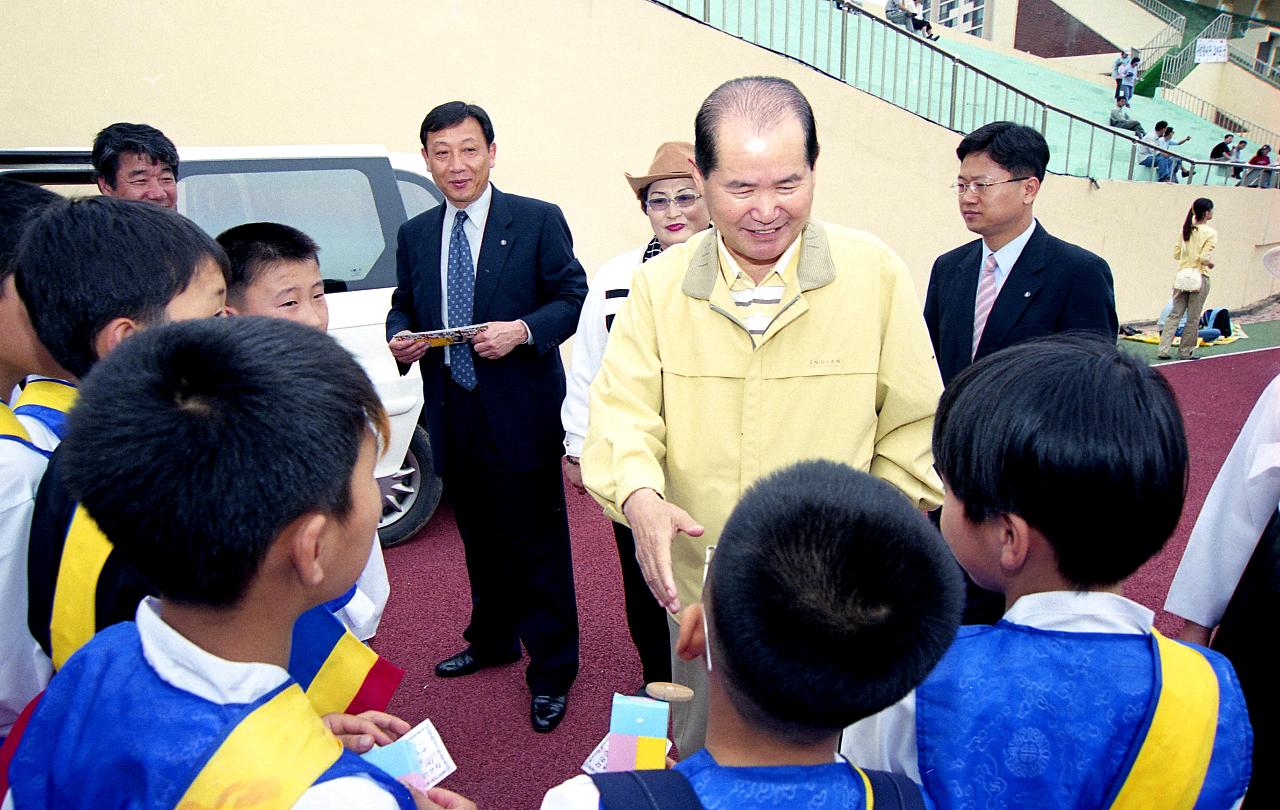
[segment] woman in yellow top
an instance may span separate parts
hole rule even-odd
[[[1161,336],[1157,358],[1170,360],[1170,349],[1175,332],[1184,312],[1186,313],[1186,322],[1179,348],[1179,359],[1193,359],[1193,351],[1198,342],[1197,338],[1199,318],[1210,288],[1209,272],[1214,266],[1213,255],[1218,239],[1217,231],[1207,224],[1213,217],[1213,202],[1206,198],[1197,198],[1188,212],[1181,231],[1181,238],[1175,245],[1173,256],[1179,262],[1178,269],[1189,268],[1199,269],[1201,281],[1200,290],[1192,292],[1174,289],[1171,310],[1165,321]]]

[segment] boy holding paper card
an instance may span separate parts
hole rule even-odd
[[[846,808],[891,807],[898,792],[917,792],[905,779],[863,770],[835,755],[842,724],[874,714],[904,696],[925,677],[955,636],[963,591],[959,574],[939,535],[896,488],[838,463],[810,460],[772,474],[749,489],[728,520],[709,567],[702,602],[686,608],[677,650],[688,661],[702,656],[708,670],[710,711],[705,749],[689,755],[671,771],[659,770],[577,777],[547,792],[542,810],[589,810],[627,807],[635,789],[678,792],[681,807],[761,808],[823,806]]]
[[[445,790],[415,795],[381,771],[343,750],[288,672],[294,623],[300,615],[350,588],[367,559],[380,509],[372,468],[387,419],[376,393],[358,364],[338,344],[316,330],[271,319],[193,321],[140,332],[99,362],[86,379],[62,449],[66,485],[115,543],[115,549],[153,585],[160,597],[143,600],[133,621],[103,629],[64,664],[36,710],[10,769],[12,806],[21,810],[109,806],[126,797],[141,807],[212,806],[229,797],[250,796],[271,807],[471,808],[475,805]],[[274,480],[284,473],[296,485],[282,489],[245,486],[246,481]]]

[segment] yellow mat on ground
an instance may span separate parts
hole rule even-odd
[[[1213,341],[1198,340],[1197,345],[1199,347],[1226,345],[1248,337],[1240,325],[1232,324],[1232,335],[1228,337],[1221,337]],[[1133,335],[1120,335],[1121,339],[1158,345],[1160,341],[1160,332],[1141,332]],[[1181,337],[1175,337],[1172,345],[1180,345]]]

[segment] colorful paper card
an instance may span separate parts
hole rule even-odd
[[[669,713],[669,705],[664,702],[644,697],[622,695],[614,693],[610,726],[610,733],[666,739]]]
[[[610,735],[606,734],[583,763],[580,769],[587,774],[603,773],[607,771]],[[664,754],[663,759],[663,767],[665,767],[666,758],[672,747],[672,743],[669,739],[663,741]]]
[[[666,736],[670,705],[664,702],[646,698],[615,694],[613,700],[606,766],[605,770],[610,772],[643,769],[660,769],[665,766]]]
[[[435,785],[456,770],[456,766],[430,719],[425,720],[397,741],[386,746],[376,747],[362,755],[365,760],[380,768],[396,779],[424,790]]]

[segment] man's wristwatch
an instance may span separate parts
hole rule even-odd
[[[580,466],[580,458],[576,456],[569,455],[565,455],[565,461],[569,464],[575,466]]]

